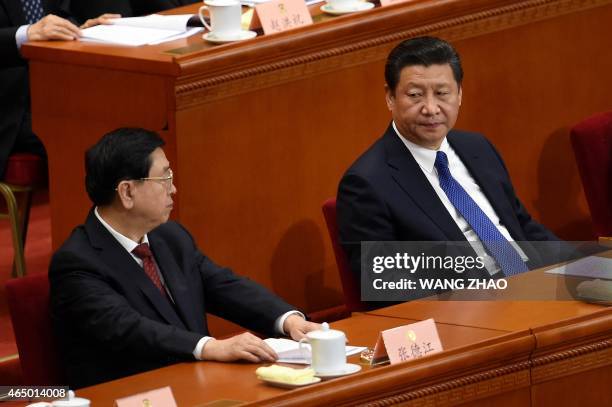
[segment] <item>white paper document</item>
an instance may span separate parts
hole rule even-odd
[[[304,364],[308,365],[311,364],[311,349],[309,344],[305,343],[302,344],[302,349],[300,349],[298,342],[289,339],[279,338],[269,338],[264,340],[279,356],[278,362],[283,363]],[[361,352],[367,348],[365,347],[350,346],[346,345],[346,356],[350,356]]]
[[[90,41],[132,46],[152,45],[189,36],[201,31],[203,28],[193,27],[187,27],[187,22],[193,15],[174,15],[164,16],[155,14],[144,17],[121,18],[112,20],[112,24],[104,25],[99,25],[82,30],[81,41]]]
[[[612,280],[612,259],[595,256],[589,256],[565,265],[559,266],[545,272],[548,273],[572,276],[594,278],[605,279]]]

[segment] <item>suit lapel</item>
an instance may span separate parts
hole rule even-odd
[[[192,298],[188,287],[188,283],[184,278],[180,268],[176,262],[172,253],[166,243],[160,239],[153,232],[148,235],[152,251],[162,273],[167,286],[172,295],[178,312],[189,329],[195,331],[199,331],[199,329],[197,321],[204,317],[196,315],[193,305],[196,301]]]
[[[464,241],[465,238],[448,212],[440,200],[438,196],[411,153],[398,137],[391,125],[390,125],[384,136],[384,142],[388,164],[390,168],[392,177],[399,185],[412,199],[416,204],[430,220],[440,228],[449,241]]]
[[[522,231],[512,215],[513,210],[500,183],[491,171],[491,167],[467,141],[459,135],[450,133],[448,137],[449,143],[459,156],[471,175],[476,181],[499,217],[502,224],[507,228],[511,235],[516,240],[522,240]]]
[[[89,214],[85,226],[85,228],[90,239],[92,246],[100,251],[100,258],[109,268],[113,272],[116,279],[126,285],[136,285],[143,293],[152,306],[167,323],[176,326],[183,327],[184,325],[173,308],[169,300],[165,299],[150,279],[136,262],[132,256],[125,249],[104,227],[97,219],[92,209]]]

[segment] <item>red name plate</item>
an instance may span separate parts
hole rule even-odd
[[[170,387],[166,385],[166,387],[145,392],[115,400],[115,407],[150,407],[154,406],[177,407],[173,394]]]
[[[275,0],[256,5],[256,9],[264,34],[271,34],[288,30],[302,26],[312,24],[312,19],[304,0]]]
[[[380,333],[373,353],[372,364],[378,364],[389,360],[391,364],[398,363],[437,353],[443,350],[433,318],[423,321],[386,330]]]
[[[410,1],[412,0],[380,0],[381,6],[382,7],[388,6],[394,4],[406,2]]]

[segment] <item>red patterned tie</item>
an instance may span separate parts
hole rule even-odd
[[[142,243],[133,249],[132,253],[138,257],[143,261],[143,268],[148,277],[150,278],[153,283],[160,291],[165,298],[167,294],[162,284],[157,268],[156,264],[153,258],[153,255],[147,243]]]

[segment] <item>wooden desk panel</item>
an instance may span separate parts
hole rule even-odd
[[[512,331],[532,328],[536,326],[545,325],[563,319],[567,319],[590,314],[603,308],[602,306],[577,302],[565,301],[561,302],[549,301],[498,301],[494,302],[476,301],[414,301],[368,312],[368,314],[372,315],[421,320],[431,318],[440,323],[492,329]]]
[[[590,112],[612,108],[606,89],[612,87],[612,54],[606,52],[612,32],[612,2],[567,0],[420,0],[327,20],[315,25],[235,44],[212,46],[194,37],[152,47],[131,48],[69,42],[27,44],[22,48],[31,65],[33,126],[48,148],[53,247],[58,247],[74,226],[82,222],[90,204],[83,189],[82,152],[106,131],[122,126],[143,126],[161,132],[168,144],[166,153],[176,170],[178,192],[174,217],[186,225],[209,256],[266,285],[308,313],[336,305],[343,301],[335,264],[320,209],[321,202],[336,193],[336,186],[346,167],[382,133],[389,121],[383,98],[383,64],[390,49],[403,39],[422,34],[438,35],[454,42],[462,54],[466,73],[463,105],[458,127],[483,131],[501,150],[525,205],[563,237],[584,238],[588,216],[567,140],[567,127]]]
[[[167,385],[171,385],[180,406],[196,406],[222,399],[242,400],[258,406],[353,406],[357,405],[380,406],[399,404],[413,406],[452,406],[459,405],[482,406],[569,406],[578,400],[583,400],[582,406],[609,405],[612,401],[612,395],[609,391],[609,380],[612,367],[612,308],[588,313],[577,303],[566,303],[560,309],[560,318],[566,317],[573,306],[579,317],[555,321],[532,329],[516,330],[510,333],[489,329],[436,323],[446,350],[435,355],[396,365],[371,368],[367,366],[357,374],[290,391],[271,388],[257,381],[254,374],[257,364],[225,364],[205,362],[180,364],[80,390],[79,395],[89,398],[96,404],[110,405],[115,398]],[[352,344],[368,345],[373,343],[379,331],[412,322],[406,319],[359,314],[331,325],[345,331]],[[457,304],[441,301],[449,315],[454,311],[466,311],[457,308]],[[520,318],[533,322],[528,313],[522,313]],[[358,361],[355,355],[350,361]]]
[[[288,391],[268,386],[256,380],[254,371],[261,365],[233,363],[196,362],[179,364],[80,390],[78,394],[91,400],[96,405],[111,405],[114,399],[166,385],[171,386],[178,404],[182,406],[194,406],[221,399],[252,401],[262,400],[263,405],[271,405],[269,399],[277,396],[296,395],[299,391]],[[446,351],[461,349],[471,352],[474,361],[481,359],[488,365],[509,357],[501,352],[491,359],[491,351],[478,350],[479,343],[489,340],[501,342],[498,338],[508,336],[506,332],[476,328],[439,324],[437,326]],[[352,317],[332,324],[332,328],[343,330],[353,345],[373,346],[380,331],[415,321],[393,318],[357,314]],[[353,376],[317,384],[317,393],[321,398],[327,392],[331,393],[331,399],[335,400],[335,384],[341,381],[353,380]],[[410,374],[424,381],[437,370],[444,371],[450,367],[439,363],[437,366],[413,370]],[[526,356],[524,349],[529,349],[533,342],[525,334],[511,335],[511,340],[518,341],[524,344],[522,353]],[[295,405],[322,405],[324,398],[319,399],[315,402],[291,401]],[[359,376],[370,370],[383,372],[390,367],[379,367],[372,369],[366,365]],[[358,354],[348,359],[352,363],[359,363]],[[461,371],[469,371],[473,368],[467,365]],[[401,377],[396,377],[394,381],[401,381]],[[392,371],[386,375],[396,376]],[[390,369],[397,371],[397,366]]]

